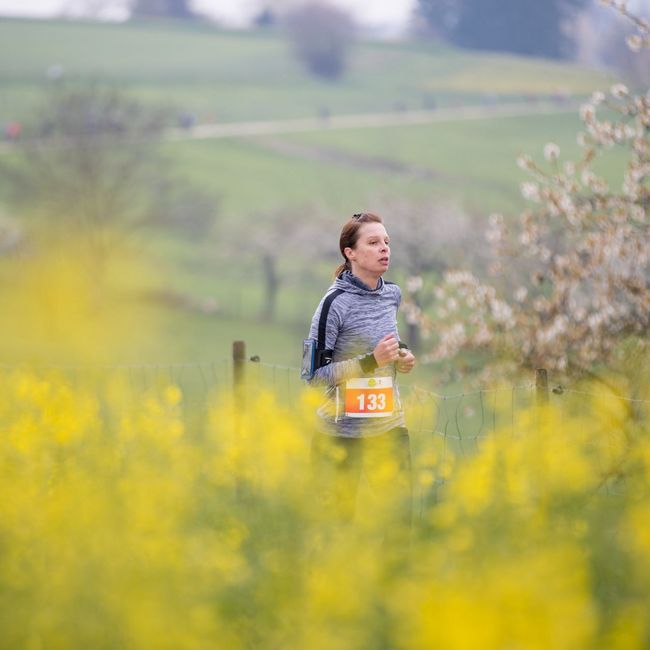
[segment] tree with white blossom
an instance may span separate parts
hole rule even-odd
[[[635,349],[647,347],[650,340],[650,227],[648,217],[650,198],[650,91],[636,94],[619,82],[606,93],[597,92],[579,109],[584,128],[577,136],[583,154],[577,162],[563,161],[558,146],[549,142],[544,148],[544,164],[524,154],[517,163],[531,178],[520,185],[523,196],[533,204],[509,227],[502,215],[491,215],[486,237],[495,254],[488,282],[467,271],[446,272],[443,282],[436,288],[434,307],[419,320],[424,334],[432,340],[426,361],[449,359],[466,350],[482,349],[501,364],[501,370],[542,367],[570,375],[591,370],[599,364],[609,363],[622,348],[622,341],[634,341]],[[650,47],[650,23],[629,13],[624,3],[607,0],[609,4],[631,20],[637,32],[626,40],[633,51]],[[619,180],[611,184],[596,171],[598,158],[622,151],[626,160]]]

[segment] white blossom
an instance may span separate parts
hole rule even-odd
[[[588,103],[584,104],[580,107],[579,114],[581,119],[585,122],[592,122],[595,118],[595,109],[593,105]]]
[[[528,231],[524,230],[519,236],[519,242],[524,246],[529,246],[533,240],[531,233]]]
[[[560,153],[560,149],[558,145],[554,143],[550,142],[545,145],[544,150],[544,156],[547,161],[551,162],[555,162],[559,157]]]
[[[589,315],[587,319],[587,324],[590,329],[594,330],[598,328],[601,324],[603,320],[602,314],[596,312]]]
[[[581,175],[581,181],[585,186],[590,187],[595,181],[597,177],[594,172],[589,169],[584,169]]]
[[[630,50],[634,52],[640,52],[643,46],[643,40],[641,36],[635,34],[627,37],[626,42]]]
[[[475,279],[471,272],[467,271],[448,271],[445,275],[445,279],[451,284],[476,284]]]
[[[500,227],[503,225],[504,221],[503,215],[496,213],[491,213],[489,216],[488,221],[489,225],[495,227]]]
[[[421,276],[409,276],[406,283],[407,291],[410,293],[414,293],[418,291],[422,288],[423,284],[423,280]]]
[[[592,95],[590,99],[590,103],[595,106],[597,106],[603,102],[606,98],[605,94],[601,91],[595,91]]]
[[[407,302],[404,304],[404,308],[405,318],[407,323],[412,325],[416,325],[420,323],[422,315],[422,310],[418,306],[411,302]]]
[[[455,350],[458,350],[466,342],[467,338],[465,328],[462,323],[458,322],[453,324],[450,328],[443,332],[441,338],[441,345],[445,347],[450,347]]]
[[[514,299],[518,302],[523,302],[526,298],[528,294],[528,290],[525,286],[520,286],[514,293]]]
[[[491,308],[492,314],[496,322],[510,327],[514,327],[513,310],[506,302],[499,300],[494,300],[491,304]]]
[[[517,164],[521,169],[526,170],[531,170],[535,167],[532,159],[528,154],[523,154],[517,158]]]
[[[549,327],[538,330],[537,335],[538,341],[544,343],[550,342],[557,338],[567,331],[567,318],[563,315],[559,315],[554,319]]]
[[[631,217],[636,221],[643,223],[646,221],[646,215],[645,211],[642,206],[638,205],[633,205],[630,209]]]
[[[546,312],[548,304],[546,299],[542,296],[538,296],[533,302],[533,308],[536,312],[540,313],[541,312]]]
[[[548,247],[544,246],[540,246],[539,249],[538,255],[540,260],[544,263],[548,263],[552,256],[551,250]]]
[[[539,202],[540,198],[539,187],[537,183],[528,181],[520,183],[520,190],[523,197],[528,200]]]
[[[568,194],[564,193],[560,198],[558,204],[563,213],[568,214],[573,214],[575,211],[575,205],[572,199]]]
[[[485,238],[489,243],[496,244],[502,240],[504,236],[504,220],[502,215],[494,213],[489,216],[488,224],[489,223],[485,233]]]

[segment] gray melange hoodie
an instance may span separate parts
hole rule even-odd
[[[397,328],[397,312],[401,299],[401,291],[397,285],[380,280],[377,288],[373,290],[350,272],[346,271],[337,278],[321,301],[312,319],[309,338],[317,339],[321,312],[325,299],[336,289],[344,290],[331,302],[326,326],[325,349],[333,350],[332,362],[318,369],[310,383],[327,386],[327,401],[318,409],[319,431],[332,435],[355,437],[378,435],[400,426],[404,426],[404,418],[397,384],[394,364],[364,372],[360,359],[372,352],[379,341],[389,333],[394,333],[399,340]],[[345,383],[350,378],[392,376],[394,389],[394,406],[392,415],[372,418],[348,417],[344,415],[344,399]]]

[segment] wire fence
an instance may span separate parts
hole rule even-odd
[[[161,397],[170,385],[177,387],[182,395],[181,406],[186,416],[195,419],[204,417],[220,395],[237,388],[237,384],[248,383],[254,393],[265,390],[271,391],[281,405],[290,409],[296,407],[304,389],[299,368],[263,362],[256,356],[247,358],[243,341],[233,344],[233,357],[207,362],[92,365],[57,364],[30,366],[29,370],[43,376],[52,375],[62,379],[73,388],[119,384],[127,389],[129,402],[148,396]],[[465,454],[476,449],[479,441],[497,432],[517,435],[517,413],[529,411],[533,406],[574,397],[578,400],[615,400],[637,410],[649,408],[650,400],[629,397],[610,391],[602,393],[561,386],[549,389],[546,371],[537,370],[534,381],[512,385],[485,388],[468,392],[438,392],[408,383],[399,387],[410,433],[414,436],[437,436],[453,447],[454,453]],[[0,373],[7,375],[28,368],[14,365],[0,364]]]
[[[447,478],[441,469],[449,459],[469,457],[479,449],[482,440],[496,434],[519,436],[519,416],[537,406],[562,400],[563,407],[571,397],[574,407],[588,409],[596,402],[616,402],[624,405],[639,418],[646,418],[650,412],[650,400],[630,397],[611,391],[599,392],[560,386],[549,389],[546,371],[539,370],[531,383],[486,388],[467,392],[438,392],[407,383],[399,388],[410,435],[415,472],[430,472],[432,479],[428,482],[414,481],[414,502],[420,515],[441,498]],[[188,431],[203,431],[212,408],[223,394],[233,394],[238,400],[238,390],[246,385],[249,395],[269,390],[286,409],[297,408],[304,389],[299,368],[262,362],[258,357],[247,358],[244,344],[238,341],[233,347],[233,357],[216,361],[163,364],[74,365],[68,364],[24,367],[0,364],[0,376],[10,377],[24,369],[39,376],[61,379],[74,390],[98,387],[97,399],[101,402],[108,399],[102,388],[118,384],[123,390],[112,393],[111,402],[114,410],[116,394],[123,396],[125,408],[131,408],[148,397],[163,399],[170,386],[177,388],[181,394],[180,406]],[[602,489],[607,494],[617,494],[624,477],[615,481],[603,480]],[[437,459],[435,468],[429,466],[432,453]]]

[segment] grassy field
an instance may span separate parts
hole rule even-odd
[[[163,305],[154,306],[157,333],[132,352],[140,361],[216,359],[228,354],[233,338],[246,338],[253,349],[270,362],[297,365],[300,339],[305,335],[313,309],[331,279],[331,262],[313,262],[313,250],[296,251],[281,262],[282,283],[276,324],[259,323],[262,271],[248,237],[272,211],[293,210],[315,221],[326,217],[340,223],[351,213],[370,208],[384,214],[383,206],[402,198],[417,202],[454,201],[473,217],[479,228],[490,213],[499,210],[512,217],[524,206],[517,186],[525,177],[514,161],[520,153],[540,154],[546,141],[555,141],[569,158],[577,153],[578,116],[569,110],[563,114],[437,122],[426,125],[337,130],[323,129],[308,133],[163,143],[163,149],[177,173],[219,200],[219,212],[212,235],[199,241],[163,233],[148,233],[143,251],[157,267],[157,283],[167,291],[213,299],[219,307],[213,316]],[[61,65],[66,79],[102,79],[120,84],[147,102],[193,112],[199,122],[311,117],[326,109],[330,114],[393,112],[424,108],[527,101],[532,111],[553,95],[581,97],[612,82],[606,74],[568,64],[498,55],[472,54],[425,42],[360,42],[352,49],[348,74],[337,84],[312,79],[298,66],[281,34],[270,32],[225,32],[203,26],[134,23],[124,25],[0,19],[0,124],[14,118],[26,122],[47,88],[47,70]],[[315,246],[337,257],[336,232],[326,225]]]
[[[373,112],[406,108],[420,108],[433,102],[439,106],[484,99],[488,94],[508,98],[559,93],[583,95],[604,84],[606,77],[601,72],[560,63],[496,55],[473,55],[425,42],[361,42],[352,48],[348,74],[337,84],[312,79],[297,65],[283,36],[273,32],[227,32],[200,26],[131,23],[125,25],[0,19],[0,84],[4,91],[0,119],[17,118],[33,101],[50,65],[61,65],[67,77],[106,78],[120,82],[144,98],[196,112],[199,119],[223,121],[304,116],[310,116],[327,107],[332,113]]]
[[[224,214],[236,216],[285,205],[314,203],[347,214],[366,201],[376,205],[384,197],[402,196],[425,200],[445,199],[455,201],[480,218],[496,210],[512,214],[524,207],[517,186],[526,177],[516,164],[517,156],[527,151],[541,159],[543,145],[552,139],[569,158],[579,155],[575,137],[579,122],[577,114],[562,114],[447,122],[417,126],[314,131],[310,133],[225,141],[191,141],[167,145],[178,164],[199,184],[210,188],[223,198]]]

